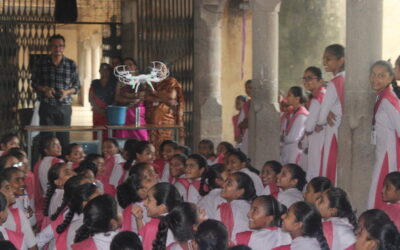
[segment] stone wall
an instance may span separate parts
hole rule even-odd
[[[345,44],[345,0],[307,0],[285,1],[282,1],[280,13],[280,38],[279,75],[280,89],[286,93],[291,86],[298,85],[302,85],[301,78],[305,68],[312,65],[322,67],[322,57],[325,46],[335,43]],[[325,79],[329,80],[333,76],[329,75],[325,75]]]

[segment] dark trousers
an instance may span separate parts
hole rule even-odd
[[[53,106],[43,102],[41,102],[39,110],[40,125],[45,125],[52,126],[50,125],[63,126],[71,126],[71,119],[72,109],[70,105],[57,105]],[[62,147],[63,155],[64,155],[67,148],[69,144],[69,132],[56,132],[56,136],[59,140]],[[52,133],[48,132],[42,133],[41,132],[41,136],[46,136]]]

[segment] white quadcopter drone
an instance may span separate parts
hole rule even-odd
[[[121,82],[125,84],[131,85],[133,90],[134,88],[136,93],[140,85],[147,83],[151,88],[154,92],[154,88],[151,82],[161,82],[169,76],[169,71],[166,65],[159,61],[152,61],[150,68],[150,73],[146,74],[134,75],[134,71],[128,70],[126,65],[119,65],[114,68],[114,74],[119,80]]]

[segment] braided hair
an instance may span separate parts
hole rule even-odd
[[[165,250],[166,248],[167,235],[169,228],[173,234],[175,239],[179,242],[185,242],[194,238],[193,233],[193,227],[197,222],[197,210],[195,205],[187,202],[183,202],[175,207],[165,216],[161,217],[160,224],[159,222],[158,230],[155,241],[153,243],[153,250]]]
[[[207,172],[203,174],[204,178],[203,178],[208,187],[208,191],[205,191],[204,188],[200,188],[201,193],[199,193],[203,196],[207,194],[212,190],[218,188],[223,188],[216,183],[217,180],[218,178],[222,180],[221,173],[223,173],[226,169],[226,168],[225,164],[219,164],[217,163],[208,168]]]
[[[397,250],[400,243],[400,235],[396,227],[393,222],[385,212],[381,210],[377,209],[373,209],[365,211],[361,214],[360,219],[364,219],[364,227],[369,234],[369,238],[378,241],[378,246],[377,250]]]
[[[283,167],[286,167],[291,174],[292,175],[292,179],[297,179],[297,181],[296,188],[301,191],[303,191],[304,186],[307,184],[306,175],[305,171],[298,165],[293,163],[288,163],[290,164],[287,164]]]
[[[74,243],[80,242],[92,236],[97,233],[105,233],[114,230],[111,225],[111,220],[118,220],[118,215],[117,206],[116,202],[112,196],[105,194],[106,195],[101,195],[89,201],[83,210],[84,217],[83,224],[76,232]]]
[[[250,163],[250,159],[248,158],[246,154],[239,150],[229,150],[229,156],[227,157],[235,156],[241,163],[245,163],[245,167],[252,172],[258,175],[260,174],[259,171],[260,170],[255,169]]]
[[[133,162],[136,158],[136,149],[139,143],[139,140],[132,138],[133,139],[128,139],[125,143],[123,148],[124,156],[126,159],[126,161],[123,167],[125,170],[129,170]]]
[[[44,209],[43,208],[43,213],[45,217],[49,216],[49,208],[52,196],[53,196],[57,187],[55,183],[55,182],[59,177],[61,170],[62,167],[66,166],[66,163],[62,162],[55,164],[51,166],[48,172],[47,179],[48,179],[46,195]]]
[[[208,170],[208,164],[206,158],[199,154],[193,154],[188,157],[188,159],[194,160],[198,166],[199,169],[204,169],[204,170],[201,177],[200,183],[199,194],[202,196],[206,195],[207,193],[205,190],[206,178],[206,174]]]
[[[78,167],[74,169],[74,173],[75,171],[78,175],[79,174],[85,175],[88,171],[92,171],[93,175],[96,176],[97,174],[98,169],[96,164],[92,161],[88,160],[84,160],[80,162]]]
[[[164,204],[169,212],[170,211],[174,208],[174,207],[178,205],[182,202],[182,198],[179,192],[174,185],[170,184],[171,183],[161,182],[163,183],[158,183],[153,187],[150,189],[153,190],[153,194],[154,198],[156,201],[157,206]]]
[[[75,189],[75,195],[72,196],[68,206],[69,210],[65,217],[64,221],[56,227],[56,232],[59,234],[63,233],[70,224],[74,216],[74,214],[81,214],[83,209],[83,202],[85,201],[89,201],[90,197],[98,190],[96,185],[91,183],[86,183],[79,186]]]
[[[237,189],[243,189],[244,191],[243,195],[237,199],[244,200],[249,201],[249,202],[255,199],[256,197],[256,192],[253,181],[250,176],[245,173],[241,172],[236,172],[230,175],[235,178],[235,179],[237,183]]]
[[[149,164],[147,163],[138,163],[133,166],[130,170],[128,179],[117,187],[117,199],[119,204],[122,208],[126,208],[127,207],[132,203],[138,202],[143,200],[139,195],[138,193],[139,189],[143,188],[144,187],[140,184],[143,178],[143,173]]]
[[[67,206],[72,198],[75,194],[75,192],[76,188],[80,185],[86,180],[88,181],[88,179],[83,175],[75,175],[77,176],[73,176],[66,181],[64,185],[64,192],[63,199],[61,204],[57,209],[55,213],[50,217],[52,221],[56,220],[60,213],[64,211],[64,210]]]
[[[280,203],[277,199],[270,195],[261,195],[256,198],[253,202],[257,200],[258,201],[260,201],[266,213],[265,216],[273,216],[273,220],[269,226],[273,226],[280,227],[282,222],[281,216],[287,212],[287,210],[285,206]]]
[[[325,237],[323,233],[322,226],[322,219],[320,214],[315,207],[311,204],[300,201],[302,202],[297,202],[292,205],[289,210],[292,209],[296,218],[296,222],[302,222],[303,226],[302,233],[303,231],[303,236],[315,238],[317,239],[319,243],[322,250],[329,250],[329,246]]]
[[[142,250],[143,248],[142,243],[138,235],[135,233],[131,231],[122,231],[115,235],[111,242],[110,246],[110,250]]]
[[[212,219],[208,219],[199,225],[194,237],[196,242],[200,249],[205,250],[222,250],[227,249],[228,243],[228,233],[226,227],[222,222]]]
[[[332,187],[326,191],[325,192],[329,201],[329,207],[332,208],[336,208],[337,210],[336,217],[345,218],[347,218],[352,225],[353,225],[356,229],[357,225],[356,217],[352,208],[351,204],[345,191],[340,188],[334,187]]]

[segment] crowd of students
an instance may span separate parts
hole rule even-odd
[[[199,154],[191,154],[188,148],[169,140],[163,142],[160,148],[160,158],[155,160],[155,148],[150,142],[132,139],[127,140],[121,152],[115,139],[107,139],[103,145],[103,155],[93,154],[85,155],[79,145],[71,144],[66,155],[61,158],[61,147],[56,137],[45,137],[42,142],[42,159],[35,164],[33,174],[29,169],[25,152],[18,148],[17,136],[7,135],[2,140],[3,154],[0,158],[0,230],[2,234],[1,249],[208,249],[328,249],[399,249],[400,239],[398,229],[400,225],[400,172],[391,172],[384,178],[382,196],[385,205],[381,210],[375,209],[367,210],[357,218],[345,191],[339,188],[327,177],[317,176],[307,182],[307,174],[299,165],[292,163],[282,165],[277,161],[267,161],[260,173],[250,165],[246,155],[228,142],[221,142],[218,146],[218,153],[214,154],[214,144],[208,140],[202,140],[198,147]]]
[[[0,249],[74,249],[168,250],[281,249],[332,249],[336,250],[353,249],[400,249],[400,176],[396,144],[388,144],[388,140],[396,142],[399,131],[399,100],[391,86],[395,73],[388,62],[379,61],[371,67],[371,86],[379,93],[374,113],[374,131],[377,144],[377,158],[372,185],[372,206],[357,217],[346,192],[336,185],[337,134],[342,114],[344,79],[344,48],[339,45],[331,45],[324,52],[324,66],[336,76],[325,86],[320,68],[312,67],[306,69],[303,79],[306,89],[312,93],[310,101],[306,99],[304,90],[297,86],[291,88],[282,102],[281,160],[268,160],[263,166],[252,166],[245,152],[236,148],[245,146],[250,99],[240,109],[248,110],[237,118],[238,132],[235,146],[227,142],[220,142],[215,149],[213,141],[206,139],[201,140],[194,154],[189,147],[167,139],[156,149],[152,142],[128,139],[121,150],[115,139],[105,139],[102,146],[103,154],[85,154],[80,144],[70,144],[63,155],[60,143],[55,136],[42,136],[40,144],[41,157],[31,170],[26,153],[19,146],[19,137],[10,133],[1,138],[0,175]],[[245,83],[250,94],[251,81]]]

